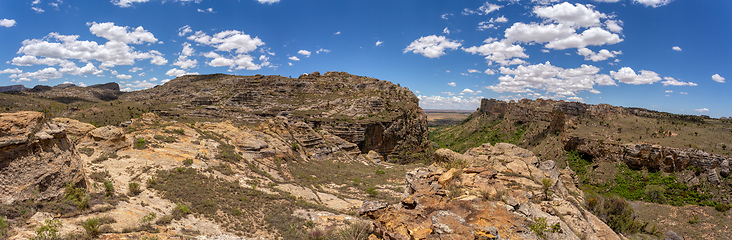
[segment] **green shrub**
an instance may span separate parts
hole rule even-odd
[[[88,208],[88,204],[89,198],[86,194],[86,190],[83,188],[78,188],[73,185],[74,184],[68,183],[65,186],[65,194],[64,198],[75,203],[79,209],[84,209]]]
[[[381,169],[378,169],[374,172],[379,175],[383,175],[387,173],[385,171]]]
[[[235,152],[235,150],[234,146],[228,144],[222,143],[220,143],[217,148],[218,152],[215,156],[215,158],[224,161],[233,163],[237,163],[243,160],[243,159],[240,155]]]
[[[140,150],[145,149],[147,147],[147,143],[145,139],[143,138],[137,138],[134,143],[134,148]]]
[[[81,222],[81,225],[85,230],[87,234],[90,238],[97,238],[100,233],[99,228],[101,224],[101,223],[100,219],[96,218],[91,218]]]
[[[132,196],[135,196],[141,193],[142,191],[140,187],[140,184],[135,182],[130,182],[128,185],[129,191],[128,189],[128,194]]]
[[[109,180],[105,180],[103,183],[105,190],[105,196],[109,197],[113,197],[114,195],[114,187],[113,183]]]
[[[147,187],[150,188],[154,188],[156,184],[156,181],[154,177],[150,177],[149,179],[148,177],[147,183]]]
[[[0,237],[7,237],[8,233],[9,224],[6,219],[5,216],[0,216]]]
[[[156,213],[152,212],[146,215],[141,218],[141,223],[144,225],[148,225],[154,221],[157,218]]]
[[[300,147],[298,143],[294,142],[293,142],[291,146],[291,147],[294,151],[298,151]]]
[[[551,190],[550,191],[552,184],[553,186],[552,180],[547,178],[543,178],[542,181],[543,192],[545,196],[545,199],[548,200],[550,199],[550,195],[553,194]]]
[[[666,190],[664,186],[654,185],[647,185],[644,192],[647,197],[647,201],[653,202],[660,203],[662,204],[666,202],[665,193]]]
[[[187,167],[192,165],[193,163],[193,159],[187,158],[189,159],[184,160],[183,163],[186,167],[187,165]]]
[[[547,223],[547,219],[545,217],[541,217],[541,218],[534,219],[534,223],[533,223],[529,226],[530,230],[534,232],[537,236],[543,239],[547,239],[547,233],[555,233],[560,231],[561,227],[558,222],[554,224],[550,225]]]
[[[178,203],[174,209],[173,210],[172,214],[174,219],[180,219],[184,216],[188,215],[188,214],[192,213],[188,206],[187,205]]]
[[[694,219],[689,220],[688,222],[691,224],[695,224],[699,222],[699,218],[698,214],[695,214],[693,218]]]
[[[365,189],[365,192],[370,196],[376,196],[378,195],[378,191],[373,187],[368,187],[370,188]]]
[[[35,240],[57,240],[61,239],[59,235],[58,234],[58,230],[62,225],[61,221],[57,219],[53,220],[47,219],[49,220],[45,220],[44,224],[43,224],[36,229],[36,236]]]

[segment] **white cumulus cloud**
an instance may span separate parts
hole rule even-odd
[[[0,19],[0,26],[7,27],[11,27],[15,25],[16,23],[17,22],[13,19]]]
[[[133,76],[124,74],[120,74],[115,76],[120,79],[125,79],[125,80],[133,78],[131,77]]]
[[[429,35],[431,36],[424,36],[414,41],[408,46],[404,49],[403,53],[412,52],[416,54],[420,54],[426,57],[433,58],[437,58],[445,54],[445,50],[452,50],[456,49],[462,45],[459,41],[453,41],[443,36]]]
[[[281,0],[255,0],[258,2],[264,4],[271,4],[279,2]]]
[[[554,66],[549,61],[543,64],[527,65],[528,66],[520,65],[515,68],[499,67],[500,73],[504,75],[499,77],[499,83],[485,88],[500,93],[506,92],[517,93],[523,93],[533,96],[541,96],[544,94],[551,94],[551,98],[560,98],[572,100],[582,100],[577,98],[576,94],[585,91],[593,93],[601,93],[594,88],[595,85],[616,85],[610,76],[603,74],[598,74],[600,68],[589,65],[582,65],[578,68],[572,68],[566,69]],[[544,92],[541,94],[536,92]]]
[[[512,44],[507,41],[496,41],[495,39],[489,38],[484,41],[485,44],[480,46],[474,46],[467,48],[463,48],[464,51],[473,54],[479,54],[485,57],[489,65],[495,62],[502,65],[513,65],[526,63],[519,58],[528,58],[529,56],[524,52],[524,48],[519,45]]]
[[[534,8],[533,12],[538,16],[543,18],[550,19],[558,23],[573,26],[585,27],[598,26],[600,25],[602,19],[607,18],[607,15],[594,10],[594,6],[590,5],[585,5],[577,3],[574,5],[567,2],[566,2],[552,6],[539,6]]]
[[[383,42],[381,41],[377,41],[375,44],[375,46],[379,46],[383,44]]]
[[[674,46],[671,48],[675,51],[679,51],[679,52],[683,50],[678,46]]]
[[[223,56],[212,51],[204,54],[205,57],[213,59],[207,64],[215,67],[226,66],[235,69],[257,70],[264,66],[268,66],[271,64],[267,61],[262,61],[258,64],[254,63],[254,58],[248,53],[255,51],[261,46],[266,44],[262,40],[257,37],[253,38],[249,35],[237,30],[227,30],[215,34],[211,36],[201,31],[197,31],[192,35],[187,38],[200,44],[214,47],[215,51],[226,52],[230,57]]]
[[[170,69],[166,72],[167,77],[168,76],[173,76],[177,77],[185,75],[198,74],[194,72],[192,73],[186,72],[185,70],[174,68]]]
[[[645,70],[641,70],[640,74],[636,74],[632,68],[628,67],[624,67],[617,71],[610,71],[610,75],[615,79],[622,83],[637,85],[646,84],[652,84],[661,80],[658,74],[652,71]]]
[[[656,8],[657,7],[664,6],[670,3],[673,0],[632,0],[636,3],[638,3],[647,6]]]
[[[127,7],[131,7],[133,3],[142,3],[150,1],[148,0],[112,0],[111,2],[115,5],[125,8]]]
[[[294,61],[299,61],[300,59],[296,56],[292,56],[288,58],[291,60]]]
[[[308,57],[311,55],[311,52],[306,50],[300,50],[299,49],[298,54]]]
[[[714,74],[712,77],[713,80],[720,83],[725,83],[725,78],[723,77],[718,74]]]
[[[456,86],[456,83],[454,82],[449,82],[451,83],[447,83],[447,85],[454,87]]]
[[[482,97],[478,96],[453,96],[447,97],[432,95],[434,96],[427,96],[419,95],[418,97],[420,101],[419,102],[420,107],[424,109],[454,109],[473,110],[479,107]]]
[[[621,54],[622,54],[622,51],[610,51],[606,49],[601,50],[596,53],[591,50],[587,48],[579,48],[578,50],[578,54],[584,56],[585,58],[583,59],[594,61],[594,62],[603,61],[607,59],[616,57],[616,55]]]
[[[693,82],[685,82],[677,80],[671,77],[663,77],[664,81],[660,82],[665,86],[696,86],[699,85]]]

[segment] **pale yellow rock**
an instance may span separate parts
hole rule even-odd
[[[461,170],[460,169],[452,168],[451,169],[441,175],[438,180],[438,183],[444,186],[444,185],[450,181],[455,177],[457,172]]]

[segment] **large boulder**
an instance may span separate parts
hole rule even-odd
[[[66,125],[44,119],[44,114],[37,112],[0,113],[0,156],[0,202],[7,204],[30,199],[39,200],[48,200],[55,199],[63,195],[64,186],[68,183],[78,186],[85,186],[83,165],[74,149],[74,145],[67,136]]]

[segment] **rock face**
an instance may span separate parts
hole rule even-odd
[[[0,167],[0,199],[4,205],[29,199],[42,200],[49,200],[57,198],[63,194],[63,188],[67,182],[79,186],[85,186],[83,167],[71,141],[67,138],[65,124],[52,121],[45,121],[42,113],[35,112],[0,113]]]
[[[545,235],[549,239],[582,239],[621,239],[610,228],[591,213],[582,207],[584,201],[580,190],[575,187],[570,171],[557,169],[553,161],[542,162],[529,151],[510,144],[500,143],[495,146],[487,144],[471,149],[464,154],[460,154],[444,149],[437,150],[435,154],[438,160],[462,163],[465,167],[448,169],[435,165],[425,169],[417,169],[406,174],[408,185],[406,196],[399,204],[387,205],[374,202],[365,202],[359,212],[363,216],[373,219],[376,227],[376,235],[384,239],[539,239],[538,234]],[[530,226],[538,221],[545,221],[549,225],[557,225],[556,230],[544,229],[539,233],[530,231]],[[548,194],[541,190],[543,180],[550,183]]]
[[[229,120],[236,123],[258,124],[276,116],[303,122],[316,131],[324,130],[347,141],[357,145],[360,152],[365,154],[372,150],[378,152],[387,160],[405,162],[411,161],[413,154],[422,152],[428,148],[426,116],[422,109],[418,107],[418,98],[407,89],[386,81],[339,72],[329,72],[322,75],[318,72],[305,74],[296,79],[279,76],[238,76],[221,74],[179,77],[161,86],[146,90],[131,93],[121,98],[126,101],[133,101],[156,106],[161,98],[167,102],[176,103],[178,107],[162,110],[159,114],[225,121]]]
[[[724,175],[729,175],[729,163],[730,159],[722,156],[712,154],[696,149],[685,149],[646,144],[620,144],[611,142],[597,141],[585,139],[578,137],[566,137],[564,141],[565,150],[570,151],[576,151],[587,156],[591,159],[616,162],[625,162],[630,168],[638,170],[645,168],[651,171],[659,171],[672,172],[681,171],[689,167],[698,167],[705,171],[719,171]]]

